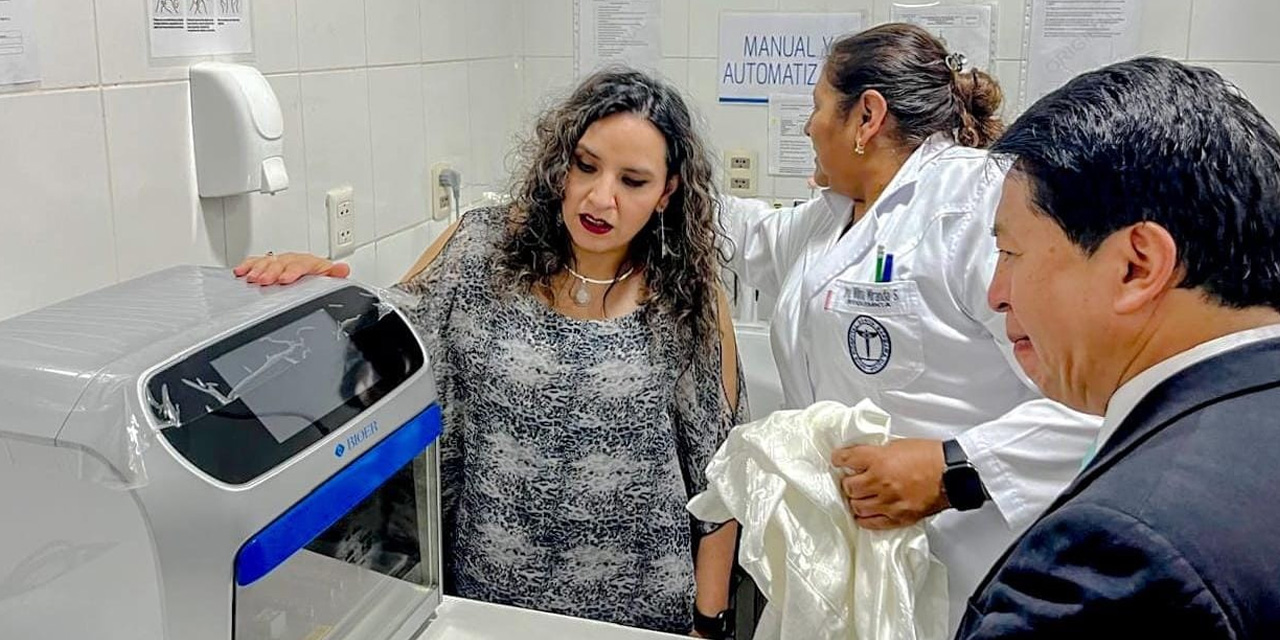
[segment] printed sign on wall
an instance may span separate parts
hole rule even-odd
[[[862,13],[834,14],[723,13],[720,18],[719,102],[730,102],[768,104],[770,94],[789,93],[810,93],[817,82],[823,61],[832,44],[841,36],[862,31],[865,19]]]
[[[151,55],[155,58],[178,57],[224,54],[252,53],[251,25],[249,0],[145,0],[149,11]]]

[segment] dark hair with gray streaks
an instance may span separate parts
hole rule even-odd
[[[864,91],[875,90],[883,95],[896,122],[899,140],[913,149],[934,133],[946,132],[962,145],[981,148],[989,147],[1004,128],[998,114],[1003,98],[1001,88],[990,75],[980,70],[960,68],[964,57],[948,53],[942,42],[922,28],[907,23],[888,23],[838,40],[832,47],[825,64],[826,79],[842,95],[841,112],[845,116]]]
[[[516,220],[503,241],[503,265],[518,285],[553,295],[552,278],[571,263],[571,239],[561,220],[565,182],[575,149],[590,125],[611,115],[629,113],[647,119],[665,138],[668,178],[678,175],[679,183],[662,215],[655,214],[630,243],[628,259],[618,268],[642,267],[651,305],[674,314],[678,322],[697,343],[719,338],[716,316],[718,279],[727,257],[717,248],[729,246],[718,221],[720,204],[709,153],[679,92],[665,83],[640,71],[612,67],[586,78],[565,101],[545,112],[538,120],[531,136],[523,142],[519,155],[524,167],[511,190]],[[663,254],[662,234],[669,254]]]

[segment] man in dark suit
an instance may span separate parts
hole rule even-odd
[[[1280,138],[1254,107],[1214,71],[1145,57],[1086,73],[1033,105],[993,148],[994,155],[1012,160],[994,230],[1002,257],[988,292],[991,306],[1004,314],[1019,362],[1047,395],[1076,409],[1105,416],[1096,449],[1077,479],[995,566],[970,602],[958,638],[1280,638],[1280,262]]]

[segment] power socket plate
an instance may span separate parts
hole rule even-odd
[[[751,197],[756,195],[758,191],[758,180],[759,176],[757,154],[753,151],[747,149],[728,150],[724,154],[724,185],[729,194],[741,197]]]
[[[440,185],[440,174],[444,171],[452,168],[451,164],[444,162],[439,162],[431,165],[429,178],[428,191],[430,200],[429,207],[434,221],[450,220],[454,206],[452,193],[451,189]]]
[[[349,255],[355,250],[355,226],[356,212],[354,204],[354,188],[347,185],[330,189],[326,194],[325,203],[329,229],[329,258],[336,258]]]

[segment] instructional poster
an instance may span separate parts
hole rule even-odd
[[[805,177],[811,176],[815,168],[815,157],[812,145],[804,130],[807,122],[813,110],[812,94],[776,94],[769,97],[769,161],[768,170],[771,175]]]
[[[1143,0],[1031,0],[1031,25],[1024,83],[1024,107],[1064,84],[1075,75],[1136,55],[1138,50],[1139,31]]]
[[[151,56],[157,58],[252,53],[250,0],[143,0],[147,5],[150,23]]]
[[[35,31],[32,0],[0,0],[0,85],[36,82],[40,79],[34,35]]]
[[[893,21],[914,24],[928,31],[941,39],[949,51],[963,54],[967,60],[967,66],[990,72],[994,55],[995,29],[992,5],[946,5],[912,6],[894,4],[892,11]]]
[[[866,23],[862,13],[829,14],[823,13],[785,14],[775,13],[723,13],[720,17],[718,76],[719,101],[723,103],[747,103],[768,104],[770,95],[778,93],[810,94],[817,82],[820,67],[833,43],[841,36],[861,31]]]
[[[661,43],[660,0],[576,0],[575,21],[575,39],[577,43],[575,59],[575,73],[580,76],[590,73],[604,66],[616,63],[649,70],[657,70],[661,61]]]

